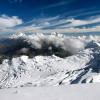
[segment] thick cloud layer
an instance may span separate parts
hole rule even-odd
[[[27,36],[25,35],[14,37],[2,39],[0,41],[0,54],[4,56],[2,57],[8,57],[6,58],[10,57],[10,58],[22,55],[28,55],[29,57],[33,57],[39,55],[49,56],[50,55],[55,55],[63,58],[69,56],[70,56],[78,52],[79,51],[84,49],[85,45],[85,44],[82,40],[75,38],[69,38],[60,34],[55,34],[57,33],[50,35],[37,34],[37,35],[35,34]]]
[[[63,34],[59,34],[55,33],[48,35],[39,33],[39,34],[26,35],[22,33],[17,33],[19,34],[16,34],[8,38],[4,38],[0,39],[0,56],[1,60],[7,58],[12,59],[12,57],[16,57],[22,55],[28,55],[29,57],[33,57],[39,55],[48,56],[55,55],[63,58],[66,57],[73,55],[77,53],[82,50],[84,50],[88,43],[93,40],[98,42],[100,41],[100,37],[98,36],[76,36],[78,37],[70,36],[64,36]]]

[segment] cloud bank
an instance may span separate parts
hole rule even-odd
[[[13,36],[9,38],[5,38],[0,40],[0,54],[5,56],[6,57],[10,57],[14,56],[14,57],[22,55],[28,55],[29,57],[33,57],[39,55],[49,56],[54,55],[58,56],[63,58],[64,57],[70,56],[74,54],[75,54],[81,50],[83,50],[85,46],[85,44],[82,40],[75,38],[64,37],[63,35],[59,34],[53,33],[50,35],[38,34],[26,35],[22,33],[14,35]]]
[[[92,46],[95,47],[95,43],[97,42],[100,43],[100,36],[78,36],[76,37],[72,36],[68,36],[60,34],[58,34],[54,32],[50,35],[41,34],[39,33],[40,34],[25,35],[24,33],[20,33],[12,35],[10,38],[2,38],[0,41],[0,54],[1,56],[9,58],[9,57],[13,58],[11,57],[16,57],[22,55],[26,55],[30,57],[34,57],[38,55],[48,56],[55,55],[62,58],[70,56],[74,54],[76,54],[84,50],[84,49],[92,47]],[[91,42],[96,41],[93,43]]]

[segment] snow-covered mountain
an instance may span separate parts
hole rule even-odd
[[[50,45],[48,47],[48,49],[53,50],[53,46],[62,48],[64,48],[60,50],[63,50],[71,52],[71,55],[65,57],[61,57],[57,56],[55,52],[51,55],[37,55],[30,58],[30,57],[26,55],[22,55],[15,57],[15,56],[10,59],[4,59],[2,63],[1,65],[0,63],[0,87],[2,88],[15,87],[34,86],[53,86],[80,83],[89,83],[100,82],[100,72],[99,74],[100,68],[100,51],[99,36],[95,38],[85,37],[71,37],[65,36],[58,34],[52,33],[54,34],[49,35],[37,34],[28,35],[28,36],[22,33],[19,34],[15,35],[14,35],[10,37],[11,39],[22,38],[30,44],[31,44],[32,48],[39,48],[35,50],[37,50],[42,48],[44,51],[43,46],[44,42],[46,46],[48,44],[55,44],[52,46]]]

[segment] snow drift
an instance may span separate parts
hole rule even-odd
[[[89,37],[74,37],[62,36],[64,35],[54,33],[50,35],[37,34],[28,35],[28,36],[22,33],[21,33],[16,35],[14,35],[9,38],[6,39],[1,41],[1,45],[0,49],[1,57],[4,56],[2,61],[0,65],[0,88],[16,87],[33,86],[49,86],[54,85],[52,86],[71,84],[99,82],[100,82],[100,72],[99,74],[100,68],[100,50],[99,37],[97,38],[98,37],[91,38],[91,36]]]

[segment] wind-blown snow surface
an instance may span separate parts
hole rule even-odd
[[[62,49],[69,52],[71,52],[72,55],[62,58],[53,54],[49,56],[47,54],[46,56],[40,55],[32,56],[34,57],[30,58],[26,55],[22,55],[18,57],[12,57],[12,59],[4,59],[1,65],[0,66],[0,87],[2,88],[15,87],[34,86],[53,86],[70,84],[81,83],[89,83],[100,82],[100,72],[99,74],[100,68],[100,51],[99,36],[97,37],[78,37],[71,37],[63,36],[58,34],[46,35],[41,34],[35,35],[34,34],[32,35],[27,36],[24,34],[20,33],[19,35],[14,35],[9,38],[14,39],[20,39],[18,38],[24,39],[27,43],[31,44],[32,48],[36,48],[40,49],[44,47],[43,44],[47,45],[49,44],[53,44],[54,45],[52,46],[64,48]],[[52,49],[51,45],[49,46],[51,47],[48,46],[48,49]],[[21,50],[23,49],[22,47]]]
[[[84,84],[80,85],[81,84],[77,85],[70,85],[64,86],[52,87],[54,86],[46,87],[29,87],[17,88],[5,89],[1,89],[0,92],[0,100],[100,100],[100,84]]]

